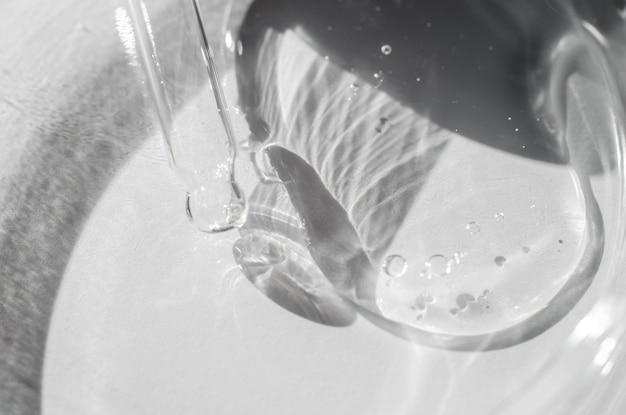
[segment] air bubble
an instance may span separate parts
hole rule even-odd
[[[507,260],[505,257],[501,256],[496,256],[494,259],[495,264],[500,267],[503,267]]]
[[[392,47],[390,45],[386,44],[381,47],[381,52],[385,55],[390,55],[392,51]]]
[[[383,265],[383,269],[386,274],[392,277],[398,278],[404,275],[408,267],[407,260],[406,262],[405,258],[399,255],[390,255],[384,260]]]
[[[451,267],[450,259],[446,256],[439,254],[431,256],[425,264],[425,270],[424,270],[426,278],[440,277],[444,276],[450,273]]]
[[[480,226],[477,222],[473,221],[470,221],[465,227],[466,230],[471,234],[476,234],[480,232]]]
[[[459,309],[464,309],[468,307],[469,303],[476,301],[476,298],[472,295],[467,293],[463,293],[463,294],[458,295],[456,299],[456,303]]]

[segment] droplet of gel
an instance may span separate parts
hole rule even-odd
[[[236,183],[229,183],[217,181],[210,186],[201,186],[187,194],[186,207],[186,212],[189,219],[193,223],[202,231],[212,233],[225,231],[240,226],[245,222],[247,214],[247,204],[239,188]],[[215,189],[219,185],[226,188],[223,189]]]
[[[507,260],[505,257],[501,256],[496,256],[494,259],[495,264],[500,267],[503,267]]]
[[[408,267],[408,265],[404,257],[397,255],[390,255],[384,260],[383,265],[383,269],[386,274],[392,277],[398,278],[404,275]]]
[[[526,254],[528,254],[530,252],[530,248],[525,246],[525,247],[522,248],[522,252]]]

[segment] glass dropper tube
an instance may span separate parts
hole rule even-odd
[[[176,31],[179,37],[178,48],[162,51],[152,29],[149,10],[141,0],[128,0],[129,14],[133,24],[137,53],[146,77],[146,82],[160,122],[171,168],[183,184],[187,192],[186,211],[188,216],[200,230],[211,233],[225,231],[242,225],[246,221],[247,209],[246,199],[235,178],[236,142],[229,114],[229,108],[223,92],[213,52],[205,34],[205,27],[197,0],[180,1],[182,18]],[[167,82],[177,84],[177,88],[167,88]],[[214,114],[219,114],[220,122],[215,122]],[[181,109],[173,111],[175,101]],[[167,66],[161,63],[165,60],[169,61]],[[174,89],[178,95],[172,98]]]

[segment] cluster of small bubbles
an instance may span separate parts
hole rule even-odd
[[[449,274],[451,270],[451,262],[449,258],[443,255],[439,254],[435,254],[426,261],[424,265],[424,269],[420,275],[425,278],[431,279],[432,278],[442,277]]]
[[[495,264],[500,267],[503,267],[507,260],[504,256],[496,256],[494,259]]]
[[[480,226],[477,222],[473,221],[470,221],[470,222],[466,224],[465,229],[471,234],[476,234],[480,232]]]
[[[503,212],[498,212],[494,214],[494,217],[496,221],[501,221],[505,216]]]
[[[392,51],[392,47],[390,45],[386,44],[381,47],[381,52],[385,55],[390,55]]]
[[[456,299],[456,303],[459,308],[459,309],[463,309],[467,308],[470,302],[473,302],[477,299],[472,295],[467,293],[463,293],[463,294],[458,295]]]
[[[383,262],[382,268],[386,274],[392,277],[399,278],[403,276],[406,273],[408,266],[407,262],[405,258],[399,255],[394,254],[387,257]]]
[[[534,204],[532,204],[528,207],[531,209],[535,209],[536,207],[536,205]]]

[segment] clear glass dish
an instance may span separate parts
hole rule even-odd
[[[623,265],[623,156],[624,25],[614,5],[537,1],[509,7],[502,2],[361,3],[339,2],[260,2],[200,3],[206,38],[213,51],[221,86],[214,82],[192,1],[120,3],[107,12],[108,26],[116,28],[117,76],[127,79],[123,109],[140,108],[130,119],[136,124],[133,150],[111,158],[125,163],[111,182],[104,181],[70,253],[49,334],[44,385],[44,407],[51,413],[66,413],[68,408],[97,412],[131,413],[137,408],[166,413],[182,407],[192,412],[243,413],[414,413],[417,409],[434,413],[503,413],[595,410],[613,414],[619,382],[622,343],[620,270]],[[184,220],[195,185],[220,198],[222,207],[243,201],[233,222],[228,210],[208,208],[198,227],[214,232],[213,218],[226,219],[236,228],[224,233],[202,233]],[[588,407],[573,399],[578,387],[589,391]],[[228,112],[235,142],[231,140],[219,113]],[[155,66],[160,79],[145,77],[146,64]],[[163,86],[165,107],[160,112],[157,85]],[[169,157],[162,136],[175,138]],[[215,89],[223,89],[226,103],[216,102]],[[145,36],[143,58],[138,40],[140,29]],[[71,399],[72,386],[85,393]],[[179,182],[164,168],[170,163]],[[119,125],[130,125],[121,112]]]

